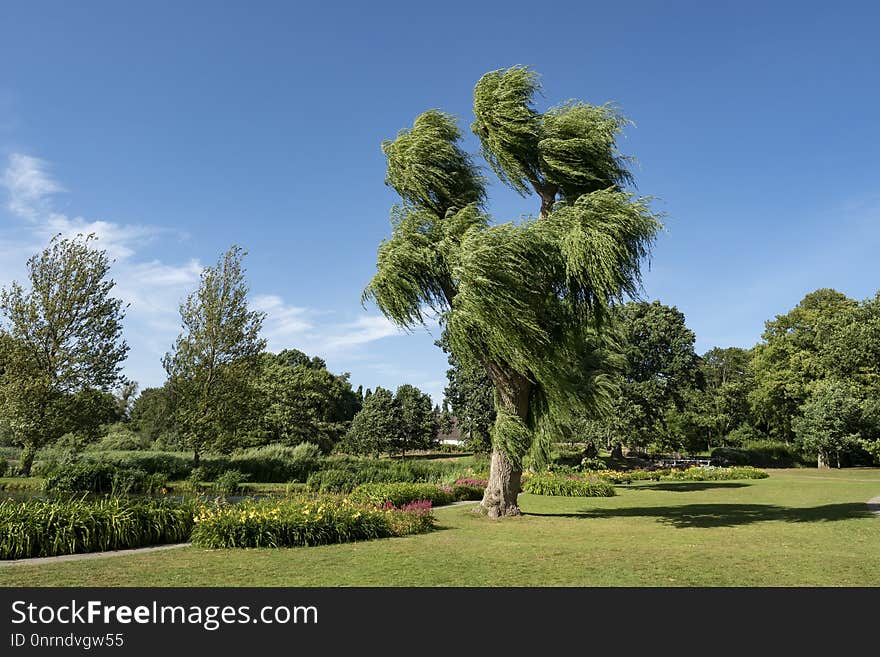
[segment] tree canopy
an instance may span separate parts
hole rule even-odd
[[[401,326],[411,327],[424,321],[427,310],[442,316],[452,351],[459,360],[483,367],[495,386],[497,415],[493,432],[493,464],[483,508],[493,516],[519,513],[516,503],[523,457],[529,449],[538,460],[559,427],[572,422],[575,408],[598,414],[609,405],[613,391],[611,371],[617,366],[610,333],[601,329],[608,306],[638,292],[642,261],[647,255],[660,224],[645,200],[624,189],[631,178],[614,142],[625,121],[611,108],[570,101],[542,113],[533,106],[539,87],[535,72],[520,66],[488,73],[475,86],[473,130],[480,140],[483,155],[500,179],[522,194],[536,193],[541,200],[539,216],[500,224],[492,222],[484,210],[485,181],[470,156],[460,146],[461,134],[453,117],[433,109],[421,115],[394,140],[382,144],[388,163],[386,182],[398,192],[403,202],[392,210],[392,236],[379,246],[376,274],[365,290],[365,298],[374,300],[385,315]]]
[[[120,367],[129,349],[122,336],[123,302],[111,296],[115,283],[108,276],[111,263],[105,251],[93,248],[94,235],[64,238],[59,235],[53,238],[46,249],[29,259],[27,264],[29,289],[14,281],[0,292],[0,310],[5,320],[0,337],[0,417],[8,434],[23,447],[22,471],[29,473],[36,449],[72,432],[95,439],[97,428],[107,420],[103,393],[126,383]]]

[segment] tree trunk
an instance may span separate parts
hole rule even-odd
[[[193,467],[195,468],[199,467],[200,459],[200,454],[198,448],[194,448],[194,452]]]
[[[827,469],[830,467],[829,464],[827,454],[820,450],[817,456],[817,467],[821,469]]]
[[[31,443],[25,443],[20,459],[20,469],[22,476],[30,476],[31,470],[36,452],[36,447]]]
[[[619,442],[615,442],[611,451],[610,457],[614,459],[623,459],[622,444]]]
[[[521,488],[522,468],[516,466],[500,445],[494,444],[492,451],[489,480],[479,511],[491,518],[496,518],[521,515],[517,503],[517,498]],[[514,414],[526,423],[528,416],[531,383],[524,377],[515,372],[506,371],[497,365],[487,368],[495,384],[497,401],[509,414]]]
[[[480,506],[481,511],[491,518],[520,515],[520,510],[517,504],[517,498],[520,490],[522,470],[514,468],[513,464],[504,452],[497,448],[493,448],[492,454],[489,481]]]

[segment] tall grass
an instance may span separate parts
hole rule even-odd
[[[15,559],[133,548],[157,544],[181,542],[188,540],[193,524],[193,507],[189,505],[150,500],[133,500],[113,497],[96,500],[75,499],[65,500],[40,500],[18,501],[7,499],[0,502],[0,559]]]
[[[405,511],[389,509],[382,510],[339,497],[325,496],[314,498],[304,496],[271,500],[247,501],[235,505],[203,506],[196,513],[192,539],[194,545],[212,549],[226,548],[289,547],[319,545],[348,542],[425,532],[433,528],[434,520],[427,510]]]

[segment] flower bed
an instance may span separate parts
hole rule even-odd
[[[298,497],[275,500],[248,501],[233,505],[201,507],[196,513],[192,539],[194,545],[211,549],[226,548],[291,547],[340,543],[427,532],[433,527],[434,521],[429,509],[413,508],[405,510],[388,508],[381,509],[352,500],[329,496],[314,498]]]
[[[606,480],[599,477],[590,477],[581,475],[554,473],[548,472],[546,473],[530,474],[524,477],[523,488],[524,492],[541,495],[577,497],[610,497],[616,494],[613,485]]]
[[[162,501],[106,498],[98,500],[40,500],[18,501],[7,499],[0,503],[0,559],[15,559],[133,548],[166,543],[184,542],[188,539],[193,523],[192,505],[180,505]]]

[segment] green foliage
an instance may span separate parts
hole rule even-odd
[[[249,477],[236,470],[231,469],[223,472],[213,481],[212,491],[220,495],[229,496],[239,494],[242,490],[242,485]]]
[[[149,440],[146,436],[133,432],[129,423],[117,422],[106,427],[104,436],[96,443],[87,446],[86,449],[93,451],[144,450],[149,447]]]
[[[324,452],[329,452],[344,434],[361,405],[360,397],[353,392],[347,374],[337,375],[329,373],[323,360],[316,358],[311,359],[297,350],[285,350],[277,354],[264,354],[256,386],[256,394],[260,395],[261,417],[257,424],[256,439],[260,442],[294,445],[305,442],[317,443]]]
[[[152,500],[137,500],[113,497],[92,501],[72,499],[36,500],[21,502],[8,499],[0,501],[0,525],[5,529],[0,534],[0,559],[16,559],[134,548],[151,545],[182,542],[188,540],[193,524],[193,515],[191,506]]]
[[[461,209],[471,204],[481,204],[485,198],[484,181],[476,172],[476,168],[467,154],[458,147],[461,134],[454,117],[435,110],[430,110],[417,117],[412,128],[400,131],[395,140],[387,140],[382,143],[382,149],[388,161],[386,184],[394,187],[405,201],[417,206],[428,206],[436,216],[444,217],[451,208]]]
[[[523,485],[523,492],[541,495],[576,497],[610,497],[616,494],[613,486],[605,480],[593,477],[585,478],[575,475],[569,475],[546,472],[548,473],[529,474],[525,479]]]
[[[163,437],[173,433],[174,429],[173,420],[171,413],[171,403],[169,386],[167,384],[162,387],[144,389],[133,402],[130,414],[131,426],[135,431],[153,443]]]
[[[9,469],[9,464],[5,458],[0,458],[0,477],[4,477]]]
[[[282,499],[269,499],[215,507],[206,506],[197,511],[192,536],[193,545],[211,549],[234,548],[290,547],[333,544],[425,532],[433,528],[433,519],[430,514],[378,509],[339,498],[327,497],[310,498],[295,497]]]
[[[307,479],[307,486],[309,490],[322,493],[340,493],[349,492],[358,484],[351,470],[339,468],[331,468],[312,473]]]
[[[494,402],[494,387],[484,367],[480,365],[462,363],[452,354],[445,328],[436,343],[447,355],[449,367],[446,374],[448,383],[444,391],[444,409],[448,407],[467,449],[478,452],[489,452],[491,448],[491,430],[496,418]]]
[[[381,452],[389,451],[403,442],[403,420],[400,406],[395,400],[391,392],[379,386],[363,403],[363,407],[354,418],[346,435],[343,450],[353,454],[371,454],[378,457]]]
[[[433,506],[437,506],[452,503],[456,498],[451,488],[445,488],[430,484],[422,484],[401,482],[393,483],[366,483],[358,486],[351,492],[351,499],[356,502],[378,507],[389,504],[395,507],[401,507],[408,503],[425,500],[430,501]]]
[[[665,469],[620,471],[610,470],[599,470],[585,473],[588,475],[601,478],[615,484],[627,484],[637,481],[661,481],[665,480],[678,481],[720,481],[750,479],[763,479],[769,476],[766,472],[755,468],[746,466],[724,467],[694,467],[683,469]]]
[[[397,137],[406,158],[393,157],[397,141],[384,144],[389,160],[387,180],[405,202],[393,211],[391,238],[380,245],[376,272],[363,297],[375,300],[382,312],[401,326],[411,327],[423,322],[426,307],[443,316],[450,349],[462,365],[485,368],[496,388],[496,406],[503,405],[507,415],[498,414],[492,442],[518,464],[529,448],[536,463],[546,456],[547,445],[563,426],[571,425],[576,410],[591,414],[606,411],[615,391],[612,375],[617,367],[613,336],[601,329],[606,306],[638,291],[641,261],[646,257],[659,225],[644,199],[636,198],[618,187],[629,178],[613,142],[624,120],[611,110],[570,102],[541,116],[531,104],[538,87],[536,75],[522,66],[486,74],[475,86],[473,129],[480,139],[484,156],[501,179],[525,195],[531,188],[541,196],[541,219],[494,225],[481,212],[472,190],[483,185],[477,172],[459,146],[458,130],[421,132],[417,149],[409,145],[416,128]],[[454,187],[421,174],[451,158],[456,166],[440,165],[444,171],[454,171]],[[417,125],[437,118],[430,112],[416,120]]]
[[[161,474],[151,474],[139,469],[118,467],[110,464],[82,461],[59,468],[45,479],[43,488],[46,492],[61,493],[79,493],[83,492],[113,494],[148,494],[161,492],[167,485],[167,478]]]
[[[95,439],[100,425],[113,421],[118,410],[113,402],[108,405],[109,390],[126,382],[120,369],[129,347],[121,337],[124,312],[121,300],[110,297],[115,282],[107,277],[111,264],[105,252],[90,247],[94,236],[81,236],[71,239],[55,236],[45,250],[29,259],[27,265],[30,288],[26,291],[17,281],[0,291],[0,310],[5,320],[0,332],[0,414],[3,432],[24,448],[21,460],[22,472],[29,473],[37,449],[53,442],[66,433],[79,433],[87,440]]]
[[[199,287],[179,308],[183,330],[162,362],[169,376],[168,384],[175,426],[184,444],[193,450],[196,460],[204,450],[230,451],[240,439],[242,433],[252,426],[257,411],[253,403],[257,398],[253,391],[254,378],[259,366],[259,356],[265,346],[265,341],[258,337],[265,314],[248,309],[247,299],[248,291],[241,262],[244,252],[234,245],[220,259],[215,267],[208,267],[203,270]]]
[[[663,305],[658,300],[651,303],[631,302],[618,309],[616,317],[623,335],[622,345],[626,363],[620,397],[615,403],[615,412],[610,415],[609,423],[621,425],[616,430],[626,436],[625,442],[631,447],[646,447],[659,439],[669,438],[668,423],[670,411],[683,411],[690,392],[703,386],[698,357],[694,350],[695,335],[686,325],[684,315],[676,308]]]
[[[749,396],[755,414],[773,438],[790,442],[795,438],[793,423],[801,414],[801,408],[807,401],[816,382],[833,374],[829,369],[827,359],[823,354],[828,347],[835,333],[855,318],[857,302],[834,290],[820,289],[805,296],[797,306],[788,313],[766,322],[762,342],[756,346],[753,364],[756,386]]]
[[[325,462],[325,469],[311,475],[307,482],[310,490],[321,492],[349,492],[360,484],[378,482],[442,483],[446,484],[451,483],[462,477],[472,477],[479,473],[486,467],[483,459],[457,459],[455,461],[423,460],[333,459]]]
[[[422,450],[431,448],[437,443],[438,425],[438,419],[433,408],[431,397],[414,386],[405,384],[398,387],[395,394],[395,402],[400,409],[401,424],[400,441],[397,445],[392,445],[390,451],[403,453],[408,450]]]
[[[820,467],[828,465],[831,458],[835,458],[840,468],[840,454],[856,447],[860,438],[861,408],[854,385],[834,379],[826,379],[818,382],[808,400],[802,407],[802,415],[794,419],[792,426],[799,442],[805,450],[817,453]]]
[[[765,468],[787,468],[805,465],[816,465],[807,460],[802,452],[796,445],[779,441],[762,440],[743,443],[741,447],[735,448],[717,448],[712,450],[711,458],[724,464]]]

